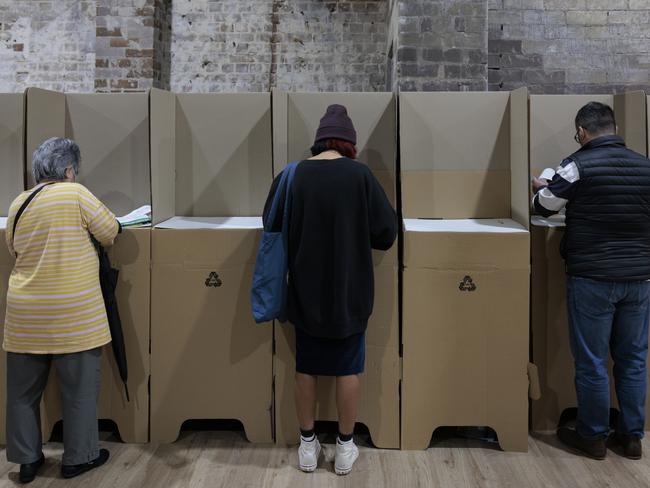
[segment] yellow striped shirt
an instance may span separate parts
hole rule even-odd
[[[25,191],[15,199],[10,208],[5,235],[9,249],[16,257],[16,263],[9,280],[4,331],[4,348],[7,352],[41,354],[59,354],[85,351],[107,344],[111,339],[104,303],[99,282],[99,263],[95,249],[90,239],[89,232],[105,247],[112,244],[120,228],[114,216],[86,187],[76,183],[62,182],[46,186],[30,203],[18,221],[15,238],[12,233],[15,214],[32,191]]]

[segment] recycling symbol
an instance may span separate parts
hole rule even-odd
[[[462,291],[471,292],[476,291],[477,287],[470,275],[466,275],[463,279],[459,285],[459,290]]]
[[[205,286],[208,287],[219,287],[223,285],[222,281],[219,277],[219,275],[215,272],[211,272],[209,276],[205,281]]]

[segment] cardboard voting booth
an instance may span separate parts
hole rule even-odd
[[[0,322],[4,333],[4,326],[6,307],[6,296],[9,277],[14,265],[14,257],[9,252],[5,242],[6,217],[11,203],[24,189],[24,94],[7,94],[1,93],[0,98]],[[0,354],[0,420],[5,418],[6,366],[5,352],[1,349]],[[5,425],[3,420],[0,426],[0,444],[5,444]]]
[[[151,442],[173,442],[178,436],[183,422],[192,419],[235,419],[241,421],[249,441],[272,442],[272,324],[255,324],[251,313],[250,294],[253,270],[262,228],[262,211],[272,180],[271,98],[269,93],[222,94],[177,94],[153,89],[151,96],[152,195],[154,228],[152,234],[151,409]]]
[[[273,92],[274,174],[279,174],[287,162],[311,157],[310,150],[321,118],[330,104],[341,104],[346,107],[356,129],[358,138],[358,160],[368,165],[381,184],[394,207],[396,203],[396,102],[393,93],[287,93]],[[398,251],[396,242],[389,252],[374,252],[375,294],[374,308],[366,334],[366,359],[359,410],[358,421],[368,428],[374,445],[383,448],[399,448],[399,386],[400,378],[398,292]],[[290,444],[299,442],[299,431],[294,402],[295,346],[295,334],[293,325],[275,322],[274,370],[276,442],[280,444]],[[322,377],[318,379],[317,420],[337,421],[335,378]]]
[[[119,217],[142,205],[150,203],[149,148],[149,97],[148,93],[132,94],[67,94],[31,88],[27,92],[27,120],[26,143],[29,186],[33,186],[31,167],[33,151],[45,140],[51,137],[68,137],[79,144],[82,159],[78,181],[85,186]],[[128,361],[130,402],[127,401],[110,345],[104,348],[102,368],[102,385],[98,407],[98,417],[115,421],[124,442],[148,442],[149,403],[148,398],[149,365],[150,281],[150,227],[126,229],[116,239],[115,244],[109,251],[113,266],[120,270],[117,295]],[[55,423],[61,419],[60,397],[54,370],[43,398],[42,420],[44,437],[48,438]]]
[[[401,93],[400,98],[400,134],[402,202],[404,232],[402,330],[403,354],[402,404],[402,449],[426,449],[434,430],[442,426],[485,426],[496,430],[501,449],[526,452],[528,443],[529,275],[529,223],[527,120],[527,90],[522,89],[511,92],[471,93]]]
[[[546,219],[533,215],[531,222],[531,329],[532,359],[538,369],[541,392],[541,398],[531,401],[531,429],[537,432],[555,431],[564,410],[577,407],[574,383],[574,362],[570,350],[567,312],[565,263],[560,253],[560,246],[564,231],[564,219],[562,215]],[[547,167],[554,169],[567,157],[580,148],[572,138],[575,131],[574,118],[579,109],[590,101],[596,101],[610,105],[614,109],[620,134],[632,150],[646,154],[646,95],[640,91],[616,95],[530,95],[530,162],[531,174],[537,176]],[[612,408],[617,406],[612,382]]]

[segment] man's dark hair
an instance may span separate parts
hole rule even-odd
[[[592,101],[581,108],[578,112],[575,119],[575,124],[576,128],[581,127],[591,134],[616,133],[616,123],[613,110],[608,105],[598,102]]]

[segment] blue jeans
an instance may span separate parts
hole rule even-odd
[[[609,434],[610,391],[608,369],[608,359],[610,351],[614,364],[614,380],[620,411],[617,432],[643,437],[645,420],[645,406],[647,382],[646,360],[648,349],[648,337],[650,282],[605,282],[567,276],[567,298],[571,349],[575,362],[575,382],[578,404],[577,431],[581,436],[591,439],[601,438]]]

